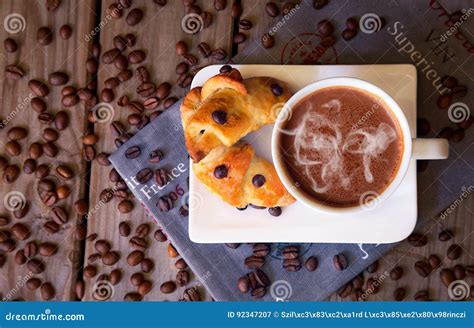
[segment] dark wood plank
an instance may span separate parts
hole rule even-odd
[[[78,219],[72,212],[72,203],[84,195],[85,185],[86,164],[81,160],[81,137],[85,128],[84,106],[79,104],[66,110],[70,117],[71,123],[68,129],[64,130],[56,144],[60,148],[59,155],[53,159],[43,156],[39,158],[38,163],[51,165],[51,177],[58,184],[69,186],[72,191],[68,198],[57,203],[70,211],[69,220],[57,234],[50,235],[41,227],[51,216],[50,209],[42,204],[37,194],[37,180],[34,176],[23,173],[13,184],[0,183],[0,193],[2,200],[0,207],[0,216],[10,217],[10,224],[0,229],[10,229],[13,224],[22,222],[32,230],[31,237],[24,241],[18,241],[14,252],[7,255],[7,262],[0,270],[0,294],[8,299],[22,298],[28,300],[41,299],[39,290],[35,291],[28,290],[23,284],[30,277],[39,277],[43,283],[49,281],[54,285],[56,292],[55,300],[70,300],[74,298],[72,291],[80,259],[80,244],[75,237],[75,224]],[[2,30],[2,40],[8,37],[15,39],[19,45],[19,49],[14,53],[7,53],[2,45],[0,52],[0,65],[3,69],[8,64],[18,64],[27,72],[22,79],[14,81],[1,77],[0,82],[1,98],[0,117],[4,122],[5,128],[0,131],[0,154],[5,154],[6,135],[8,130],[15,126],[26,127],[29,132],[28,137],[20,141],[22,152],[18,157],[9,157],[10,162],[21,167],[28,156],[28,148],[31,143],[38,141],[43,142],[41,135],[45,126],[38,123],[37,114],[30,107],[29,102],[31,93],[28,87],[28,79],[48,80],[48,74],[54,71],[65,71],[70,77],[70,83],[76,87],[86,85],[86,73],[84,66],[88,51],[88,45],[83,36],[93,27],[95,1],[89,0],[63,2],[55,12],[48,12],[45,8],[44,1],[11,1],[0,1],[0,13],[3,20],[16,18],[19,25],[12,23],[10,32]],[[56,255],[49,257],[35,256],[46,264],[46,270],[39,274],[32,274],[26,265],[14,265],[14,254],[23,248],[27,241],[42,242],[46,241],[54,243],[59,246]],[[24,218],[16,219],[2,201],[13,192],[26,199],[30,209]],[[45,99],[48,105],[48,112],[55,113],[62,109],[60,93],[61,87],[50,87],[50,93]],[[53,31],[53,42],[46,46],[39,46],[36,41],[37,29],[43,26],[49,26]],[[58,164],[66,164],[75,170],[76,174],[75,178],[66,182],[62,181],[53,173]],[[61,39],[58,32],[60,27],[68,22],[73,29],[72,37],[68,40]]]
[[[118,34],[134,33],[137,37],[137,44],[133,49],[144,49],[148,57],[142,64],[149,70],[151,79],[156,85],[165,81],[175,85],[176,79],[175,66],[183,60],[175,54],[175,43],[183,39],[187,44],[190,52],[199,58],[196,48],[198,43],[206,40],[214,48],[223,48],[230,54],[230,41],[231,29],[230,6],[224,11],[217,13],[213,10],[211,1],[201,2],[202,9],[212,11],[214,16],[212,25],[194,36],[184,32],[180,26],[185,13],[182,1],[174,1],[161,8],[151,1],[134,1],[133,7],[141,8],[145,13],[143,21],[134,27],[128,26],[124,18],[110,21],[101,31],[101,41],[103,52],[113,47],[113,37]],[[145,296],[144,300],[177,300],[182,297],[185,287],[181,287],[171,294],[165,295],[160,292],[159,287],[165,281],[174,280],[177,272],[173,265],[178,258],[170,258],[167,254],[168,242],[159,243],[153,239],[153,233],[157,228],[152,219],[148,217],[144,209],[135,201],[135,208],[131,213],[121,214],[117,212],[117,202],[113,199],[89,217],[89,233],[97,233],[100,238],[107,239],[121,255],[119,262],[113,266],[107,268],[101,263],[97,265],[100,274],[109,272],[115,268],[120,268],[123,274],[122,282],[114,287],[110,300],[123,300],[126,293],[136,291],[136,287],[132,286],[129,280],[131,275],[140,270],[139,266],[131,267],[127,265],[126,258],[130,251],[129,240],[137,226],[142,223],[148,223],[152,228],[148,241],[150,246],[144,253],[155,262],[155,270],[145,276],[155,284],[153,290]],[[134,91],[139,84],[137,79],[133,78],[119,86],[115,91],[117,98],[113,101],[114,115],[113,120],[117,120],[125,124],[130,113],[126,108],[117,106],[118,97],[125,94],[132,100],[144,101]],[[90,201],[91,207],[99,202],[99,194],[105,188],[114,186],[107,178],[111,167],[102,167],[94,162],[92,172]],[[111,135],[108,123],[96,124],[96,131],[100,138],[98,151],[112,152],[115,148],[114,139]],[[106,79],[116,75],[118,71],[114,66],[101,64],[99,74],[99,89],[102,90]],[[132,234],[127,238],[119,236],[118,226],[121,221],[127,221],[132,227]],[[86,292],[84,300],[93,300],[93,296],[95,279],[86,279]],[[185,90],[176,86],[172,90],[172,96],[184,96]],[[95,252],[92,241],[86,244],[86,258]],[[106,8],[115,1],[104,1],[102,8],[102,20],[106,15]],[[211,59],[204,60],[200,59],[196,66],[211,64]],[[186,289],[197,284],[197,280],[193,279]],[[131,65],[131,69],[135,70],[138,65]],[[204,294],[205,299],[210,300],[209,295]],[[131,10],[127,9],[124,16]],[[152,111],[147,111],[147,116]],[[198,288],[203,293],[203,288]]]

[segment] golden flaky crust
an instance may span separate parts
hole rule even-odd
[[[285,82],[269,77],[258,77],[242,80],[237,78],[241,75],[234,69],[230,74],[218,74],[207,81],[200,89],[196,88],[192,89],[185,98],[181,107],[181,113],[185,137],[186,146],[191,157],[195,162],[199,162],[213,149],[221,145],[230,146],[251,132],[255,131],[264,125],[274,123],[283,105],[292,96]],[[225,111],[227,119],[225,124],[219,124],[213,118],[213,112],[221,110]],[[281,95],[277,96],[273,93],[271,88],[273,84],[280,86],[282,91]]]
[[[236,207],[242,208],[250,204],[267,207],[284,206],[292,204],[295,200],[287,191],[282,184],[272,164],[256,155],[254,150],[250,145],[239,140],[251,132],[257,130],[264,125],[274,123],[285,102],[292,96],[285,83],[276,79],[268,77],[257,77],[243,80],[238,71],[233,68],[229,73],[219,74],[209,79],[202,87],[194,88],[186,95],[180,108],[185,137],[186,146],[193,161],[193,170],[197,177],[208,189],[226,202]],[[266,179],[262,186],[256,186],[252,181],[256,175],[261,175]],[[215,111],[225,112],[224,121],[217,122],[213,115]],[[224,166],[225,176],[221,174],[215,174],[216,168]],[[272,92],[272,85],[277,85],[277,92]]]
[[[240,143],[231,147],[220,146],[212,150],[203,160],[198,163],[193,164],[193,171],[206,188],[226,202],[235,207],[242,208],[250,204],[266,207],[285,206],[292,204],[295,200],[286,190],[279,179],[273,165],[267,161],[255,155],[254,149],[248,143]],[[226,177],[216,178],[215,169],[222,165],[226,167]],[[265,179],[265,183],[261,186],[257,187],[252,182],[255,175],[262,175]]]

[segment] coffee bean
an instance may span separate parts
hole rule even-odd
[[[84,225],[80,224],[77,224],[75,229],[75,233],[76,239],[77,239],[81,241],[85,239],[87,234],[87,231]]]
[[[319,32],[322,36],[322,37],[326,37],[332,34],[334,30],[334,28],[331,22],[327,20],[323,20],[319,22],[317,27]]]
[[[438,238],[441,241],[447,241],[453,238],[453,232],[452,234],[451,230],[444,229],[439,233]]]
[[[277,17],[279,14],[279,9],[277,5],[273,2],[268,2],[265,6],[266,13],[271,17]]]
[[[72,29],[70,25],[64,24],[66,25],[61,26],[59,32],[60,37],[65,40],[69,39],[71,37],[72,33]]]
[[[66,210],[61,207],[57,206],[56,206],[51,209],[52,217],[52,219],[58,224],[63,224],[67,222],[68,220],[68,214]]]
[[[374,273],[378,270],[379,264],[379,263],[380,262],[376,261],[374,262],[370,265],[367,267],[366,271],[369,273]]]
[[[44,230],[50,234],[54,234],[58,232],[59,232],[60,228],[58,224],[56,222],[52,221],[47,221],[43,226]]]
[[[432,270],[431,266],[427,262],[420,260],[421,261],[417,261],[414,266],[416,272],[422,277],[426,277],[430,274]]]
[[[414,247],[421,247],[426,245],[428,240],[427,241],[427,237],[421,234],[417,233],[412,233],[407,239],[408,243]]]
[[[25,201],[24,206],[20,207],[20,208],[13,211],[14,217],[18,219],[24,218],[27,214],[30,208],[28,202],[26,202]]]
[[[22,241],[27,239],[30,235],[31,233],[29,228],[25,225],[21,223],[15,223],[11,228],[12,235],[17,239]]]
[[[119,49],[115,48],[112,49],[107,51],[102,55],[102,61],[104,64],[108,64],[112,63],[115,59],[115,58],[121,54]],[[120,80],[120,77],[119,78]]]
[[[151,291],[153,286],[152,282],[148,281],[149,280],[144,280],[143,283],[142,281],[138,287],[138,292],[141,296],[145,296],[147,294]]]
[[[111,103],[114,100],[115,96],[115,95],[112,89],[104,88],[101,93],[101,100],[107,103]]]
[[[55,290],[52,284],[48,282],[46,282],[42,284],[40,288],[40,292],[41,296],[44,301],[50,300],[55,297]]]
[[[277,217],[281,215],[282,213],[282,211],[281,207],[270,207],[268,210],[270,215]]]
[[[283,259],[295,259],[299,257],[299,246],[292,245],[290,246],[286,246],[282,251],[282,255]]]
[[[45,269],[45,265],[44,264],[41,260],[33,258],[27,261],[27,266],[29,270],[36,274],[42,273]]]
[[[133,50],[135,51],[131,51],[128,56],[128,60],[133,64],[138,64],[144,61],[146,57],[146,55],[144,51],[142,50]]]
[[[59,139],[59,133],[55,130],[51,128],[46,128],[43,132],[42,136],[45,141],[53,142]]]
[[[33,110],[38,113],[42,113],[46,111],[47,107],[46,104],[43,99],[38,97],[35,97],[31,99],[30,104]]]
[[[438,107],[442,109],[446,109],[451,105],[452,101],[452,95],[448,94],[446,94],[438,97],[437,104]]]
[[[252,184],[257,188],[261,187],[265,184],[266,180],[264,176],[260,174],[256,174],[252,179]]]
[[[137,173],[135,177],[137,181],[141,184],[144,184],[148,182],[153,176],[153,172],[152,170],[148,168],[144,168]]]
[[[10,221],[9,218],[1,216],[0,217],[0,227],[2,227],[8,225]]]
[[[0,243],[0,251],[3,252],[9,253],[14,251],[16,248],[16,243],[15,241],[11,239],[8,239]]]
[[[233,43],[238,44],[240,44],[246,41],[247,38],[245,34],[241,32],[239,32],[235,34],[233,38]]]
[[[68,75],[66,73],[57,71],[50,74],[49,73],[48,81],[51,85],[56,86],[63,85],[67,83],[69,79]]]
[[[357,34],[357,31],[355,30],[346,29],[342,32],[342,36],[344,40],[349,41],[354,38]]]
[[[451,269],[445,268],[440,271],[440,279],[443,284],[447,287],[456,279],[454,273]]]
[[[144,251],[148,246],[148,244],[145,239],[142,238],[138,236],[135,236],[130,239],[129,244],[130,247],[135,250]]]
[[[158,98],[156,97],[149,97],[144,101],[143,105],[146,110],[152,110],[157,108],[160,102]],[[148,117],[142,117],[140,122],[136,125],[138,126],[141,124],[139,123],[145,121],[142,119],[148,119],[146,122],[147,124],[149,121],[149,120]]]
[[[118,208],[119,212],[123,213],[124,214],[128,213],[132,211],[134,207],[133,203],[129,200],[123,200],[118,204]]]
[[[141,272],[137,272],[133,274],[132,274],[130,278],[130,281],[133,286],[139,286],[144,280],[145,279],[143,274]]]
[[[144,238],[147,237],[150,231],[150,226],[146,223],[142,223],[136,228],[135,233],[136,233],[138,237]]]
[[[3,181],[8,184],[10,184],[14,182],[18,177],[20,173],[20,169],[14,164],[10,164],[12,165],[8,165],[4,170],[3,175]]]
[[[467,87],[463,85],[459,85],[452,88],[451,93],[454,99],[456,99],[464,97],[467,93]]]
[[[129,147],[125,152],[125,157],[129,159],[133,159],[139,157],[141,153],[140,147],[138,146],[131,146],[133,147]]]
[[[31,242],[26,243],[24,247],[24,253],[25,257],[30,258],[31,258],[37,255],[38,251],[38,247],[36,243],[33,241],[29,241]]]
[[[262,36],[261,41],[264,48],[268,49],[273,47],[275,43],[275,39],[274,39],[273,35],[267,33]]]
[[[7,133],[8,138],[11,140],[19,140],[23,139],[28,135],[28,131],[24,128],[20,127],[14,127],[10,129],[9,130]]]
[[[65,180],[69,180],[73,178],[74,177],[74,173],[72,169],[65,165],[58,165],[56,168],[56,172],[59,176],[60,177]]]
[[[21,151],[22,151],[21,146],[16,140],[14,140],[7,142],[5,145],[6,151],[10,156],[14,157],[20,155]]]
[[[173,203],[172,199],[168,196],[161,196],[158,200],[156,206],[158,206],[161,212],[166,212],[170,211],[173,207]]]
[[[300,270],[301,268],[301,263],[299,259],[287,259],[283,260],[283,267],[286,271],[291,272],[295,272]]]
[[[352,284],[349,283],[345,285],[338,290],[338,296],[342,298],[346,298],[346,297],[350,296],[353,288]]]
[[[206,58],[210,56],[212,50],[210,46],[206,43],[204,42],[202,42],[198,44],[198,53],[204,58]]]
[[[146,258],[142,260],[140,264],[141,271],[145,273],[149,273],[153,271],[154,267],[154,263],[153,260],[149,259],[150,258]]]
[[[347,268],[348,264],[348,262],[346,258],[343,254],[338,254],[333,257],[333,263],[336,270],[341,271]]]
[[[5,76],[9,79],[13,80],[17,80],[21,79],[24,75],[25,74],[22,68],[16,65],[8,65],[6,66],[5,67]]]
[[[318,261],[316,257],[314,256],[310,256],[305,262],[305,268],[310,272],[312,272],[316,270],[318,266]]]
[[[396,301],[401,301],[406,297],[406,293],[405,289],[400,287],[401,288],[397,288],[393,293],[393,297],[395,300]]]
[[[41,97],[46,97],[49,93],[49,89],[47,85],[42,82],[38,80],[33,79],[28,82],[28,85],[30,89],[36,96]]]
[[[402,277],[403,273],[403,268],[398,266],[394,268],[390,271],[390,278],[395,281],[400,279]]]
[[[14,39],[10,38],[6,38],[4,41],[4,47],[7,52],[11,53],[15,52],[18,48],[18,44],[17,43]]]
[[[90,145],[85,145],[82,150],[82,155],[83,159],[87,162],[91,162],[95,157],[96,156],[96,152],[94,147]]]
[[[262,258],[268,255],[270,251],[269,245],[268,244],[260,243],[256,243],[258,244],[254,244],[252,248],[253,252],[253,255],[257,257],[262,257]],[[228,247],[233,248],[237,248],[240,244],[226,244]],[[237,247],[234,246],[237,245]]]
[[[465,269],[463,265],[457,264],[457,265],[453,267],[454,277],[455,275],[456,280],[461,280],[465,278],[467,274]]]
[[[346,20],[346,26],[348,30],[354,30],[354,31],[358,29],[359,25],[357,18],[353,17],[351,17]]]
[[[140,96],[145,98],[150,96],[155,93],[156,89],[154,83],[150,82],[146,82],[141,84],[137,87],[136,91]]]
[[[441,262],[440,258],[436,255],[433,254],[428,257],[428,261],[432,269],[434,270],[440,266]]]
[[[131,230],[130,225],[126,222],[122,221],[124,222],[120,222],[119,227],[119,232],[122,237],[128,237],[130,234]]]
[[[253,289],[252,288],[251,295],[253,299],[259,299],[266,295],[266,288],[264,287],[258,287]]]
[[[62,130],[66,129],[69,125],[69,117],[66,111],[61,111],[57,113],[56,114],[54,118],[54,125],[56,129],[61,130]]]
[[[126,22],[128,25],[133,26],[137,25],[143,18],[144,14],[142,10],[138,8],[134,8],[127,14],[126,18]]]
[[[42,27],[38,29],[36,37],[37,37],[37,42],[41,45],[43,46],[48,45],[53,41],[53,34],[52,30],[48,27]]]
[[[26,283],[26,287],[30,290],[35,290],[39,288],[41,284],[41,280],[37,278],[29,278]]]
[[[214,0],[214,9],[218,11],[221,11],[225,9],[227,5],[227,0]]]
[[[188,266],[184,259],[180,258],[182,259],[178,259],[175,263],[175,268],[179,270],[182,270],[187,268]]]
[[[254,269],[261,268],[263,265],[265,260],[264,259],[264,258],[253,255],[247,257],[244,262],[245,266],[250,269]]]
[[[135,301],[140,301],[142,300],[142,296],[138,293],[134,292],[129,292],[131,293],[127,293],[124,297],[124,301],[132,301],[137,302]]]
[[[179,254],[175,247],[170,243],[169,242],[167,250],[168,252],[169,257],[174,258],[178,257],[179,255]]]
[[[240,292],[243,293],[247,293],[249,290],[249,280],[247,275],[244,276],[239,278],[237,284],[237,286]]]
[[[58,149],[54,142],[48,142],[44,144],[43,145],[43,150],[45,155],[52,158],[57,156],[59,150]]]
[[[458,83],[457,79],[455,77],[451,76],[444,76],[441,78],[441,82],[443,86],[451,89],[457,85]]]
[[[54,117],[52,114],[45,112],[43,113],[42,113],[37,116],[39,123],[47,125],[49,125],[54,122]]]
[[[36,168],[36,162],[34,159],[30,158],[29,158],[27,159],[26,159],[23,165],[23,172],[27,174],[32,174],[35,172]]]
[[[155,231],[154,235],[154,239],[159,242],[163,242],[167,241],[167,237],[166,236],[161,229],[159,229]]]
[[[108,188],[102,190],[99,196],[101,202],[106,203],[107,203],[113,198],[114,194],[113,190]]]
[[[19,250],[15,255],[14,260],[17,265],[22,265],[26,263],[27,259],[24,253],[24,250]]]
[[[238,25],[239,29],[244,30],[249,30],[251,29],[253,25],[252,24],[249,20],[239,20]]]
[[[169,294],[175,291],[176,288],[176,284],[172,281],[168,281],[164,283],[160,286],[160,291],[165,294]]]
[[[462,252],[462,247],[458,244],[453,244],[448,248],[447,253],[447,257],[451,260],[455,260],[459,258],[461,256]]]
[[[111,251],[102,256],[102,263],[107,266],[111,266],[118,262],[119,258],[120,260],[120,256],[117,252],[113,251]]]
[[[115,286],[116,285],[121,281],[122,276],[122,272],[118,269],[115,269],[111,271],[109,275],[109,280],[111,284]]]
[[[166,109],[170,108],[171,106],[175,104],[178,100],[178,98],[174,97],[170,97],[166,99],[163,104],[163,107]]]
[[[97,268],[95,266],[91,265],[86,265],[83,270],[83,274],[84,278],[90,278],[88,279],[95,277],[97,274]]]
[[[465,135],[464,129],[458,129],[453,132],[452,141],[457,142],[459,142],[463,140]]]
[[[216,60],[220,61],[224,60],[227,56],[227,54],[225,50],[220,48],[218,49],[216,49],[211,52],[211,57]]]
[[[328,4],[328,0],[313,0],[313,8],[316,9],[320,9],[327,5]]]
[[[127,257],[127,261],[128,265],[133,266],[135,266],[139,264],[143,261],[144,257],[144,256],[143,252],[138,250],[133,250]]]
[[[99,240],[97,240],[94,245],[95,250],[100,254],[103,255],[107,254],[111,249],[111,244],[107,240],[101,239]]]

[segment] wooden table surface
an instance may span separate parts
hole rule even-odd
[[[152,235],[157,228],[136,200],[134,210],[126,214],[118,213],[116,200],[103,204],[100,200],[102,189],[115,187],[109,180],[110,167],[84,161],[81,155],[83,134],[92,127],[99,140],[95,147],[97,152],[111,152],[116,148],[108,123],[91,124],[87,119],[87,105],[82,102],[66,110],[70,117],[70,126],[62,134],[56,143],[60,150],[59,155],[53,159],[42,156],[37,164],[47,163],[53,171],[59,164],[66,164],[76,172],[73,179],[65,182],[54,176],[57,185],[68,185],[72,191],[71,195],[57,204],[69,210],[69,219],[56,234],[48,234],[42,226],[51,217],[50,209],[41,202],[37,194],[38,178],[23,173],[13,184],[0,183],[0,194],[3,198],[15,191],[24,196],[30,209],[25,218],[18,219],[0,203],[0,215],[10,219],[9,225],[0,229],[7,229],[20,221],[32,230],[30,239],[17,242],[15,251],[5,255],[7,259],[0,271],[0,297],[7,299],[41,300],[40,290],[29,290],[25,285],[26,280],[34,276],[45,282],[51,282],[55,288],[55,300],[77,300],[75,289],[77,280],[85,283],[84,301],[101,298],[96,278],[117,268],[122,272],[122,281],[113,287],[113,293],[104,298],[111,300],[123,300],[125,294],[137,290],[129,281],[130,276],[141,269],[127,265],[126,258],[130,251],[129,240],[137,226],[144,222],[149,224],[151,232],[147,239],[150,246],[144,253],[155,262],[155,269],[144,276],[154,284],[154,288],[145,296],[144,300],[177,300],[182,298],[183,290],[199,283],[194,276],[188,286],[179,288],[171,294],[162,294],[159,287],[164,281],[174,280],[177,271],[173,265],[178,258],[168,256],[168,242],[157,242]],[[30,109],[28,82],[31,78],[47,81],[49,72],[64,71],[71,77],[68,83],[78,88],[83,87],[92,79],[97,78],[99,94],[106,80],[119,72],[113,65],[106,65],[99,61],[98,76],[87,75],[85,61],[91,57],[92,42],[87,37],[96,26],[101,26],[97,33],[103,52],[113,47],[113,37],[118,34],[134,33],[137,37],[136,49],[144,49],[147,55],[144,63],[156,85],[162,82],[176,83],[175,67],[181,60],[175,53],[176,41],[184,40],[193,54],[197,55],[197,45],[204,40],[214,49],[221,48],[234,55],[244,45],[232,46],[232,35],[237,32],[231,13],[231,0],[224,11],[215,12],[212,1],[197,1],[202,9],[213,14],[213,24],[193,36],[182,31],[181,21],[186,12],[182,0],[168,1],[167,6],[161,7],[152,1],[134,0],[132,8],[141,8],[145,13],[143,21],[135,26],[126,25],[125,16],[132,9],[126,9],[122,19],[111,19],[107,11],[113,0],[97,1],[91,0],[63,1],[55,12],[45,10],[45,1],[5,0],[0,2],[0,17],[3,21],[10,14],[22,15],[24,28],[10,34],[2,29],[2,38],[13,37],[19,44],[19,50],[8,54],[2,46],[0,60],[2,68],[10,64],[18,64],[26,71],[25,76],[19,80],[0,79],[1,100],[0,119],[10,118],[0,134],[0,154],[5,154],[6,132],[12,126],[26,127],[29,132],[28,137],[20,141],[23,151],[19,156],[10,158],[10,162],[21,166],[28,157],[28,147],[33,142],[42,140],[41,134],[45,126],[38,123],[37,114]],[[419,289],[429,289],[432,299],[449,300],[446,288],[441,284],[437,271],[426,278],[419,277],[412,268],[418,259],[425,259],[431,254],[437,254],[443,261],[442,267],[451,267],[456,263],[474,264],[473,256],[468,252],[474,250],[473,213],[474,196],[470,195],[444,220],[433,219],[420,232],[427,235],[429,242],[425,247],[415,248],[404,241],[381,259],[376,275],[381,275],[398,265],[406,269],[403,278],[397,281],[383,280],[378,294],[368,296],[368,300],[392,300],[395,287],[406,287],[409,299]],[[59,245],[57,254],[50,257],[40,257],[46,268],[42,273],[32,274],[28,265],[15,265],[15,254],[30,241],[41,242],[48,241]],[[241,0],[243,11],[241,18],[251,20],[255,25],[247,34],[249,42],[256,42],[275,20],[265,14],[264,1]],[[107,239],[120,256],[120,260],[112,266],[104,266],[100,260],[91,263],[90,256],[96,253],[92,237],[82,241],[77,232],[78,224],[86,227],[88,236],[98,235],[95,240]],[[129,111],[117,105],[118,95],[128,94],[133,101],[137,98],[135,90],[139,82],[132,78],[115,89],[114,119],[126,123]],[[60,94],[62,87],[50,87],[51,91],[47,97],[48,111],[53,114],[63,109]],[[49,26],[53,31],[53,42],[45,47],[36,43],[36,30],[42,26]],[[74,214],[73,203],[82,198],[88,198],[89,209],[96,208],[85,218]],[[446,258],[446,250],[455,241],[465,249],[460,259],[453,261]],[[455,237],[448,242],[439,242],[437,236],[442,226],[453,230]],[[67,23],[73,27],[73,35],[67,41],[58,36],[59,28]],[[121,237],[117,227],[125,220],[133,229],[130,237]],[[93,265],[98,273],[92,278],[83,277],[83,267]],[[171,95],[179,97],[184,95],[185,89],[174,85]],[[201,58],[197,66],[222,62]],[[204,299],[211,300],[203,287],[198,287]],[[335,293],[329,300],[341,300]]]

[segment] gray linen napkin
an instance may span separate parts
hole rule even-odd
[[[441,10],[427,1],[400,1],[384,2],[362,1],[356,3],[331,1],[329,5],[316,13],[309,1],[302,3],[299,9],[281,24],[275,24],[276,46],[270,50],[264,48],[257,42],[249,45],[232,61],[239,64],[251,63],[306,64],[329,63],[349,64],[374,63],[411,63],[411,53],[400,50],[402,46],[387,29],[399,21],[407,38],[416,50],[433,62],[432,66],[439,75],[453,74],[471,90],[474,86],[467,72],[473,71],[469,53],[458,39],[451,37],[444,43],[436,42],[449,29],[444,24],[446,17],[440,16]],[[134,194],[153,215],[176,247],[216,300],[234,301],[251,299],[250,294],[242,294],[237,290],[236,283],[239,277],[249,272],[243,265],[244,258],[251,254],[251,246],[244,244],[235,250],[219,244],[198,244],[190,241],[188,233],[188,220],[179,213],[179,208],[186,203],[186,195],[180,196],[182,188],[187,193],[188,159],[184,143],[179,113],[179,102],[140,131],[124,146],[120,148],[110,156],[111,162],[123,178],[131,179],[143,167],[174,169],[176,177],[167,187],[157,193],[151,192],[153,182],[148,182],[148,190],[141,190],[142,186],[133,189]],[[336,244],[300,244],[303,261],[312,254],[319,259],[318,269],[311,273],[303,269],[295,273],[289,273],[282,270],[281,249],[287,244],[271,244],[271,252],[263,268],[274,283],[263,300],[281,299],[307,301],[322,300],[326,298],[390,249],[394,244],[376,245]],[[463,142],[452,144],[450,160],[430,162],[425,172],[418,174],[419,212],[419,224],[426,223],[465,191],[474,180],[474,152],[469,150],[473,143],[472,131],[467,131]],[[315,32],[315,25],[320,19],[329,17],[334,22],[339,33],[345,28],[343,22],[350,16],[362,17],[369,13],[384,17],[386,22],[377,33],[365,33],[360,31],[356,38],[348,44],[338,36],[339,41],[319,56],[316,47],[320,38]],[[433,137],[446,125],[456,127],[448,118],[448,112],[436,108],[437,92],[425,74],[424,67],[418,67],[419,95],[418,100],[418,116],[429,118],[432,129],[427,137]],[[162,213],[156,205],[158,198],[172,192],[179,196],[172,211]],[[332,263],[333,254],[343,253],[349,261],[349,267],[341,272],[336,271]],[[147,160],[147,153],[156,148],[162,149],[164,156],[162,163],[150,165]],[[124,151],[133,144],[142,147],[142,156],[133,160],[124,159]],[[438,50],[441,46],[446,48],[444,54]],[[460,100],[467,103],[469,99],[465,97]]]

